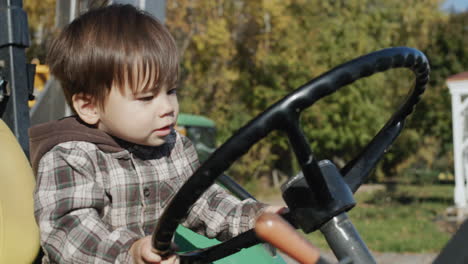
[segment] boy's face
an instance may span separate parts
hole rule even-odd
[[[177,119],[179,109],[177,97],[175,88],[168,89],[167,87],[162,87],[157,94],[150,92],[142,92],[134,94],[129,89],[125,89],[125,93],[123,95],[117,87],[113,87],[104,104],[104,111],[99,111],[98,129],[102,130],[114,136],[129,142],[149,146],[160,146],[166,142],[166,138],[174,127]]]

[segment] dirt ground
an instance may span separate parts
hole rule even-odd
[[[373,253],[374,258],[378,264],[396,264],[394,263],[403,264],[431,264],[436,257],[436,254],[431,253],[425,254],[413,254],[407,253],[403,254],[395,253]],[[338,263],[338,261],[332,252],[324,251],[320,255],[330,264],[334,264]],[[289,264],[297,264],[299,263],[290,258],[286,255],[282,253],[281,255],[285,260]]]

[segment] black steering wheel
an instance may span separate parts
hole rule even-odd
[[[416,79],[414,87],[404,101],[379,132],[357,156],[349,162],[339,171],[350,191],[355,192],[364,181],[380,159],[402,130],[405,119],[413,111],[414,107],[419,101],[429,77],[429,64],[425,55],[417,49],[403,47],[385,49],[365,55],[343,64],[308,82],[280,100],[239,130],[227,141],[211,155],[207,161],[201,165],[176,194],[162,215],[153,233],[152,239],[153,247],[162,254],[170,253],[170,245],[176,229],[179,224],[185,217],[189,209],[199,198],[231,164],[243,155],[256,143],[274,130],[281,130],[287,134],[308,185],[316,196],[321,201],[333,200],[333,193],[327,185],[325,176],[313,154],[309,144],[300,127],[299,118],[302,111],[310,106],[318,100],[359,79],[380,72],[395,68],[407,68],[413,71]],[[216,260],[261,242],[251,230],[232,239],[213,247],[182,254],[181,263],[208,262]],[[294,212],[282,216],[295,226]],[[323,219],[328,220],[336,215],[330,215]],[[342,210],[350,210],[349,205]]]

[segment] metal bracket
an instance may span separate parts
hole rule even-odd
[[[1,102],[5,99],[10,96],[10,91],[8,83],[4,78],[0,76],[0,102]]]
[[[27,64],[27,76],[28,82],[27,80],[28,90],[28,100],[33,100],[35,99],[34,90],[34,81],[36,70],[36,64]]]
[[[11,94],[11,90],[7,80],[3,77],[3,69],[5,66],[5,62],[4,60],[0,60],[0,117],[2,116],[7,104],[9,98]]]
[[[5,61],[1,60],[0,61],[0,102],[4,100],[3,99],[10,96],[11,94],[10,86],[8,85],[8,81],[4,78],[3,73],[3,69],[5,66]]]
[[[28,26],[27,15],[25,11],[19,6],[13,6],[0,7],[0,47],[9,45],[13,45],[21,47],[29,47],[29,32]]]

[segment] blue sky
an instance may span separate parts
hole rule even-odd
[[[468,0],[446,0],[443,5],[443,9],[447,9],[453,6],[454,7],[456,11],[464,11],[468,9]]]

